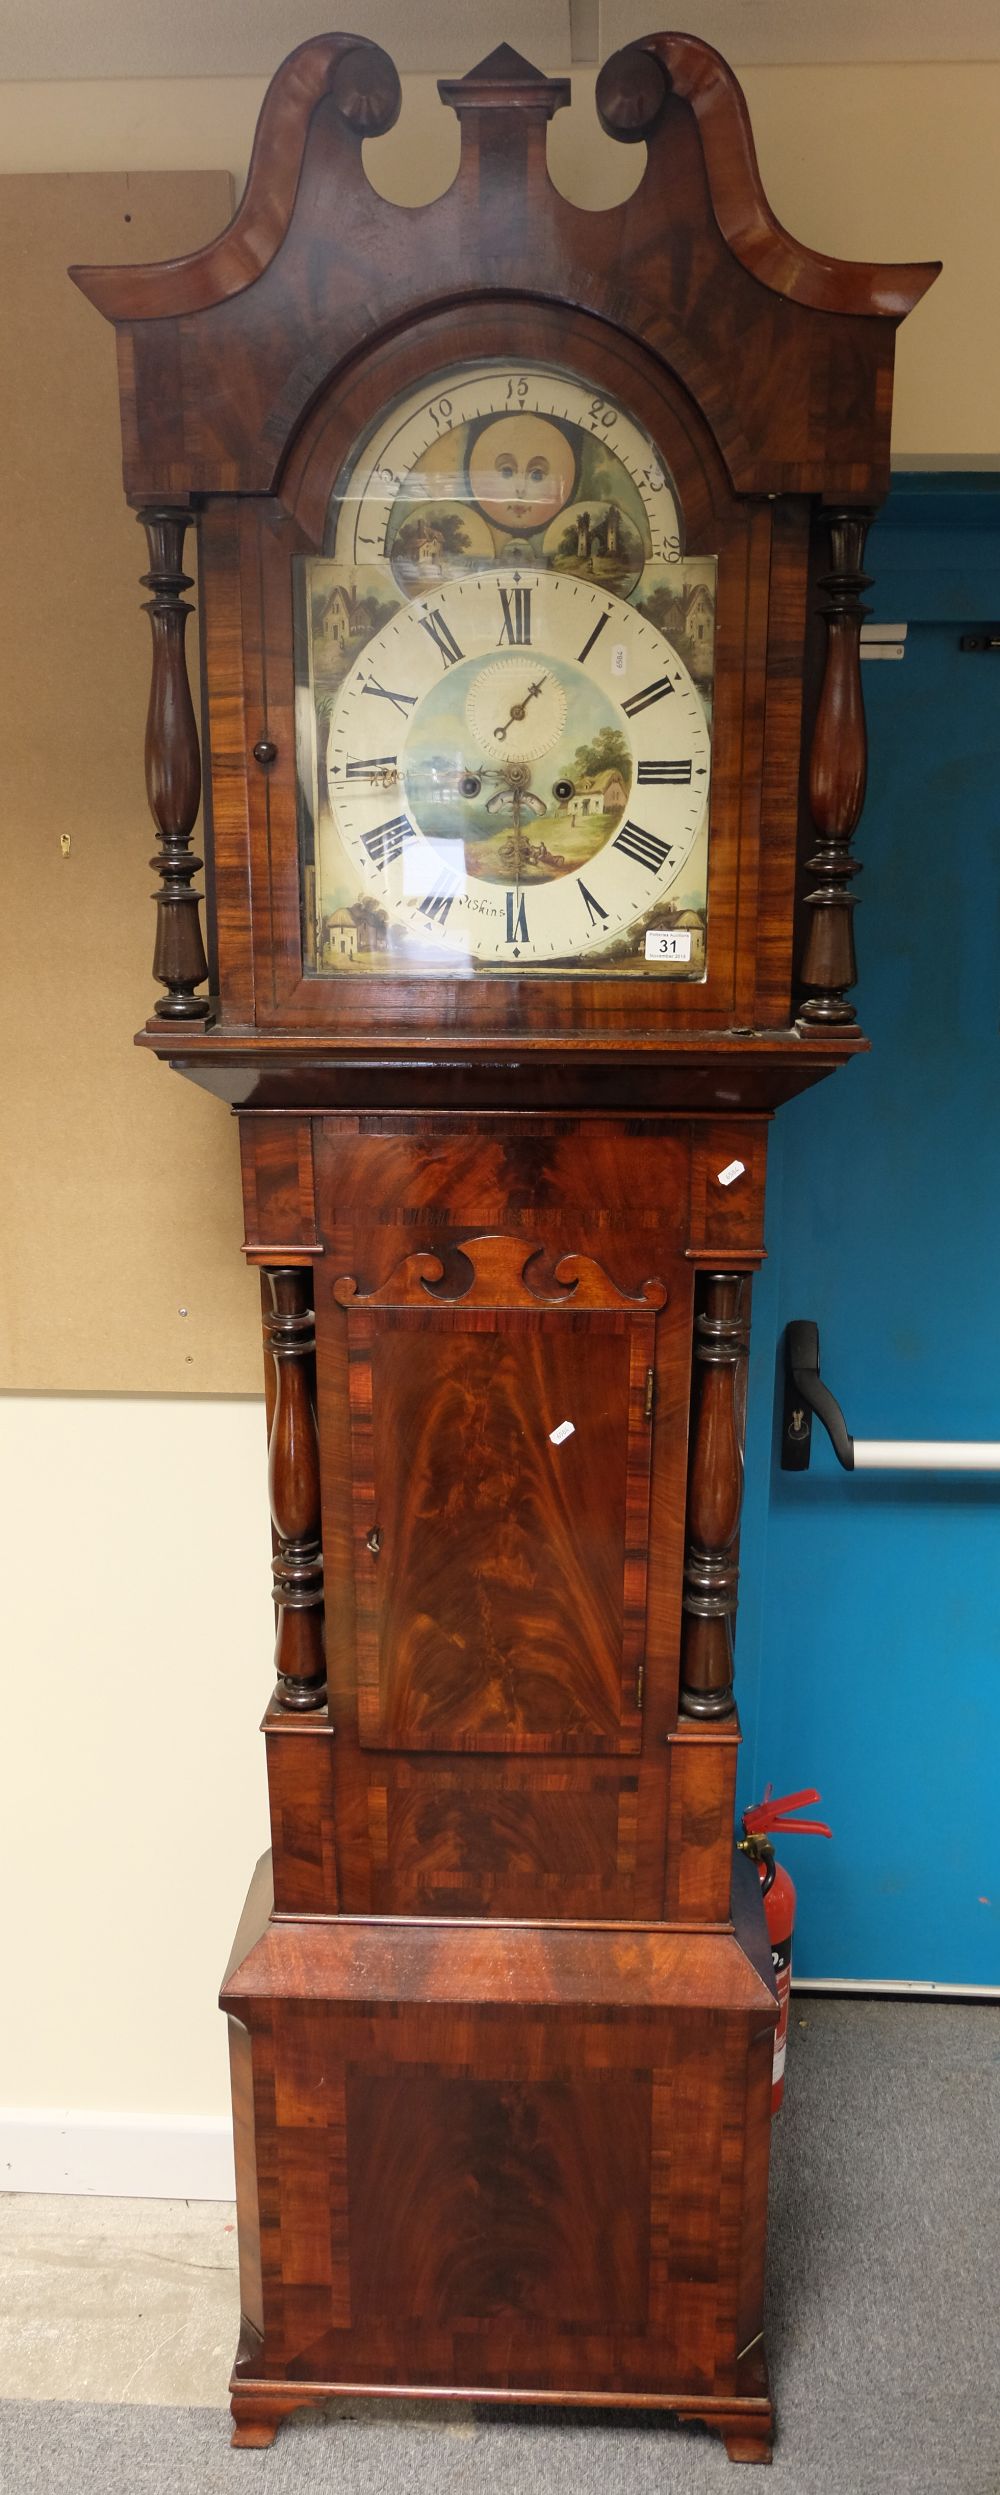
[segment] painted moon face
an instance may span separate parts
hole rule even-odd
[[[473,444],[468,463],[469,482],[474,498],[490,520],[507,530],[523,533],[546,528],[569,500],[574,490],[575,460],[571,442],[559,426],[533,411],[506,415],[485,426]]]

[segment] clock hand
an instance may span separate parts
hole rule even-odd
[[[493,733],[496,741],[504,741],[513,723],[524,721],[528,702],[539,695],[548,679],[544,676],[535,683],[528,687],[523,702],[513,705],[506,722],[496,727]]]

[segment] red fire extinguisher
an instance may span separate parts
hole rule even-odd
[[[816,1788],[774,1799],[769,1785],[762,1802],[743,1813],[744,1836],[740,1848],[756,1862],[760,1878],[779,2005],[772,2069],[772,2113],[783,2103],[796,1891],[789,1874],[776,1859],[771,1835],[779,1831],[811,1833],[832,1837],[830,1826],[817,1820],[788,1817],[790,1813],[822,1799]]]

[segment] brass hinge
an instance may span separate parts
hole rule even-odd
[[[640,1662],[637,1668],[636,1681],[635,1701],[637,1711],[641,1712],[643,1705],[644,1679],[644,1663]]]
[[[647,1370],[646,1377],[645,1397],[644,1404],[644,1418],[647,1422],[651,1420],[653,1414],[654,1398],[654,1371],[652,1367]]]

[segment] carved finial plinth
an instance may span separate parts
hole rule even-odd
[[[570,102],[571,86],[567,78],[549,78],[530,63],[505,41],[461,78],[438,80],[439,97],[462,117],[468,112],[540,116],[545,121]]]

